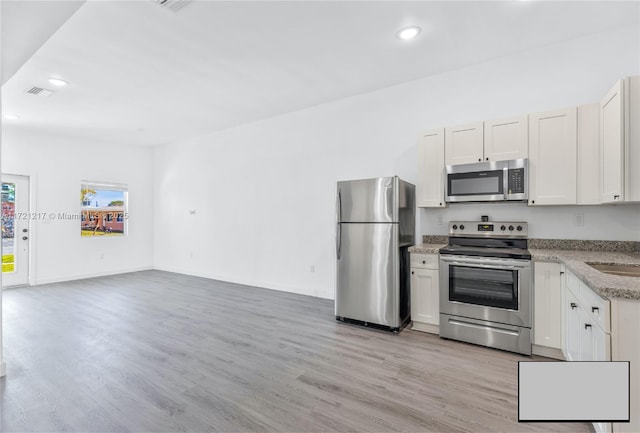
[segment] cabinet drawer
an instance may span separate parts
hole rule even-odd
[[[590,316],[606,333],[610,333],[610,301],[603,299],[581,281],[580,286],[580,291],[579,300],[583,307]]]
[[[414,268],[437,269],[439,268],[439,255],[435,254],[422,254],[410,253],[410,267]]]

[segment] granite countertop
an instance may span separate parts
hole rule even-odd
[[[544,249],[528,248],[534,261],[555,262],[563,264],[583,282],[602,297],[611,298],[620,298],[640,300],[640,278],[611,275],[603,273],[589,266],[586,262],[595,263],[636,265],[640,266],[640,253],[634,252],[584,251],[578,250]]]
[[[441,243],[442,244],[436,243],[424,243],[422,244],[412,246],[408,249],[410,253],[429,254],[438,254],[440,249],[447,244]]]

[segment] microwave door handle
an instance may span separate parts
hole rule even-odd
[[[503,187],[504,199],[507,200],[508,198],[508,167],[504,167],[503,170]]]

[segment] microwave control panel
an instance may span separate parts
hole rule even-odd
[[[525,192],[524,168],[516,168],[508,170],[508,194],[520,194]]]

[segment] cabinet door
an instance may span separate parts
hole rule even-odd
[[[561,284],[560,265],[555,263],[544,263],[536,262],[534,266],[534,344],[542,346],[560,349],[562,340],[562,325]]]
[[[494,161],[514,159],[528,158],[528,117],[526,115],[517,117],[484,122],[484,161]]]
[[[624,117],[624,80],[619,80],[601,101],[600,108],[600,123],[601,127],[600,138],[601,182],[601,199],[603,203],[620,201],[624,199],[623,193],[624,177]]]
[[[573,108],[529,115],[530,151],[529,169],[530,173],[529,182],[529,205],[550,205],[577,204],[577,108]]]
[[[444,147],[445,142],[444,137],[444,128],[440,128],[432,131],[425,132],[418,146],[418,170],[417,197],[417,207],[445,207],[444,192],[444,170],[445,166]]]
[[[570,290],[565,291],[566,297],[565,312],[566,310],[566,324],[565,328],[566,336],[566,351],[565,355],[568,361],[576,361],[580,360],[580,308],[578,304],[577,299]]]
[[[447,128],[445,130],[445,161],[446,165],[461,164],[479,162],[483,160],[483,122]]]
[[[594,361],[594,347],[593,343],[594,339],[593,335],[595,326],[587,312],[581,308],[579,310],[579,356],[578,361]]]
[[[595,324],[592,328],[592,357],[594,361],[610,361],[610,335],[606,334],[604,330]]]
[[[437,325],[439,324],[439,270],[431,269],[411,268],[411,316],[413,321]]]
[[[640,122],[636,121],[640,118],[640,76],[633,76],[625,79],[625,133],[628,137],[625,141],[625,178],[624,197],[625,201],[640,202]]]
[[[600,204],[600,173],[601,169],[600,164],[600,103],[593,104],[583,105],[578,107],[578,140],[577,153],[578,157],[577,168],[577,204]]]

